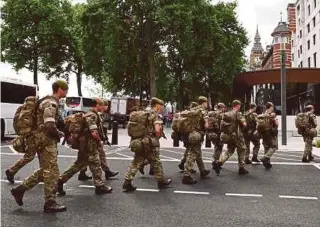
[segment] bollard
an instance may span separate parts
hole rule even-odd
[[[108,122],[108,130],[111,130],[112,128],[112,122],[111,118]]]
[[[206,134],[206,138],[205,145],[206,148],[211,148],[211,140],[210,142],[208,134]]]
[[[115,121],[113,121],[112,130],[112,145],[118,145],[118,123],[115,119]]]

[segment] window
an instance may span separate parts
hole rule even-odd
[[[301,14],[300,13],[300,5],[298,5],[297,8],[297,15]]]
[[[310,23],[309,25],[308,23],[307,28],[308,33],[310,33]]]
[[[314,28],[316,25],[316,18],[314,16],[312,20],[313,26]]]
[[[314,7],[315,8],[316,8],[317,2],[317,0],[315,0],[313,1]]]
[[[80,97],[67,97],[66,99],[66,103],[67,107],[73,107],[71,108],[78,106],[79,106],[81,99]]]
[[[308,66],[310,69],[311,65],[311,60],[309,56],[308,61]]]
[[[310,5],[308,5],[308,16],[309,16],[311,12]]]
[[[302,54],[302,45],[300,45],[300,54]]]
[[[299,34],[300,32],[300,38],[302,38],[302,30],[300,30]]]
[[[307,43],[307,49],[310,50],[310,40],[308,40]]]
[[[292,59],[290,60],[294,61],[294,54],[292,54]]]
[[[313,45],[317,44],[316,43],[316,34],[314,34],[313,37]]]
[[[31,96],[36,96],[36,89],[35,87],[17,84],[1,81],[1,103],[8,103],[23,104],[26,97]]]
[[[303,66],[303,62],[301,60],[300,64],[300,68],[304,67]]]
[[[279,41],[279,38],[277,37],[276,36],[274,41],[276,45]]]
[[[316,61],[317,63],[317,54],[316,51],[313,55],[314,64],[314,68],[318,67],[317,66]]]
[[[83,106],[86,107],[94,107],[96,104],[95,100],[90,98],[82,98],[83,100]]]

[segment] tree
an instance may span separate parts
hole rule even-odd
[[[64,64],[59,65],[52,69],[49,68],[48,78],[55,77],[63,77],[68,80],[70,73],[74,73],[76,76],[78,95],[82,97],[82,76],[84,72],[84,67],[83,44],[84,46],[83,39],[83,28],[81,23],[81,19],[86,6],[85,4],[77,4],[73,6],[65,9],[68,14],[68,21],[65,28],[65,36],[68,37],[68,44],[66,52],[66,56]]]
[[[67,48],[68,40],[64,32],[65,26],[68,16],[64,11],[70,3],[65,0],[48,0],[44,1],[34,0],[4,0],[4,4],[2,8],[3,23],[1,24],[2,32],[1,47],[2,45],[2,60],[12,64],[16,71],[25,68],[33,72],[34,83],[38,85],[38,71],[42,71],[46,72],[48,67],[55,67],[63,62]]]

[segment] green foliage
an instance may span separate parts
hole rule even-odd
[[[317,139],[315,142],[315,146],[316,148],[320,148],[320,139]]]
[[[65,26],[69,15],[64,11],[68,9],[70,3],[65,0],[48,0],[44,1],[34,0],[3,0],[3,7],[1,8],[3,20],[1,26],[2,32],[1,43],[2,51],[2,60],[11,64],[17,71],[24,68],[34,72],[34,83],[38,83],[37,76],[37,71],[47,71],[48,67],[55,67],[61,64],[65,58],[66,49],[69,41],[67,36],[65,36]]]

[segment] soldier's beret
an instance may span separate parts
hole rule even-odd
[[[308,105],[307,104],[306,109],[313,109],[315,107],[312,105]]]
[[[241,105],[241,102],[238,100],[233,100],[232,104],[233,106],[236,105]]]
[[[273,106],[275,105],[271,102],[267,102],[266,106]]]
[[[94,100],[96,103],[97,104],[103,106],[104,104],[104,100],[100,98],[94,98]]]
[[[103,98],[104,106],[108,106],[109,104],[108,100],[104,99]]]
[[[57,85],[59,85],[57,86],[63,90],[68,90],[69,86],[68,88],[68,83],[66,81],[62,80],[58,80],[53,83]]]
[[[198,98],[198,102],[208,102],[208,99],[207,98],[203,96],[199,96]]]
[[[164,101],[156,97],[153,97],[151,100],[153,103],[161,105],[164,105]]]
[[[224,108],[225,106],[225,104],[220,102],[220,103],[217,104],[217,107],[220,108]]]
[[[258,107],[257,106],[255,103],[251,103],[250,106],[250,108]]]
[[[190,104],[190,108],[193,108],[198,106],[199,105],[195,102],[191,102]]]

